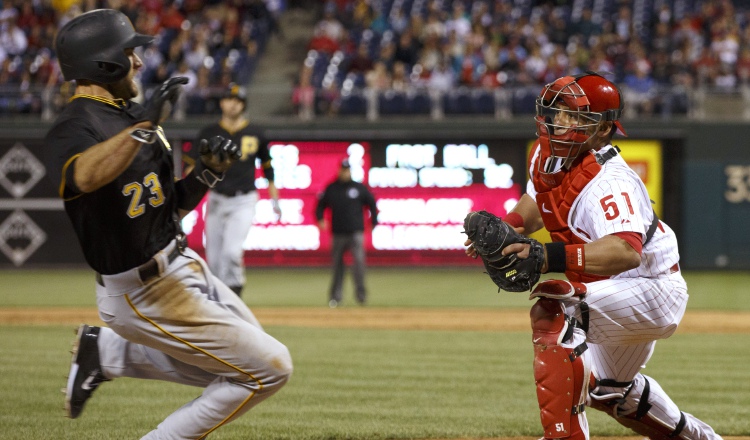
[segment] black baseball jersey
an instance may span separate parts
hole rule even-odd
[[[355,181],[342,182],[338,179],[326,187],[325,191],[319,199],[316,209],[316,216],[318,220],[322,219],[326,208],[330,208],[332,216],[331,229],[333,233],[352,233],[364,230],[364,220],[363,207],[369,207],[373,227],[377,224],[377,210],[375,198],[365,185]]]
[[[174,238],[178,231],[176,215],[177,205],[171,148],[159,128],[158,141],[152,144],[143,144],[129,167],[110,183],[90,193],[80,193],[72,177],[76,158],[90,147],[106,140],[143,119],[144,108],[134,102],[77,94],[64,109],[45,138],[45,158],[49,175],[59,190],[88,264],[99,273],[106,274],[120,273],[145,263]]]
[[[255,183],[256,169],[256,158],[260,159],[262,168],[265,176],[270,181],[274,181],[273,169],[271,165],[271,158],[266,139],[262,136],[262,130],[256,127],[252,127],[248,124],[234,132],[230,132],[219,123],[215,123],[202,129],[188,154],[193,162],[199,159],[198,142],[202,139],[209,139],[217,135],[231,140],[241,147],[242,157],[227,170],[222,181],[216,184],[212,190],[228,196],[247,193],[256,189]]]

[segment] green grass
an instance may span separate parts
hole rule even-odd
[[[347,439],[403,439],[512,436],[539,436],[539,425],[532,371],[532,352],[528,333],[327,329],[268,327],[267,331],[289,346],[296,367],[292,379],[278,394],[212,435],[211,440],[248,439],[330,440]],[[64,419],[62,388],[68,367],[72,328],[57,326],[0,326],[0,439],[46,440],[51,439],[99,440],[140,438],[178,407],[201,394],[197,388],[153,381],[119,379],[101,386],[79,420]],[[682,410],[700,417],[723,435],[750,436],[750,335],[679,334],[660,342],[644,373],[658,380]],[[474,268],[429,270],[372,268],[368,274],[371,305],[381,307],[529,308],[525,294],[498,293],[479,266]],[[82,270],[53,271],[19,270],[0,274],[0,307],[94,307],[93,273]],[[245,297],[250,306],[277,307],[324,307],[330,274],[327,269],[271,270],[248,270],[249,285]],[[750,301],[746,300],[750,273],[707,272],[686,274],[691,296],[689,308],[713,310],[750,310]],[[632,435],[601,413],[589,410],[592,436]],[[347,277],[345,299],[352,303],[352,281]]]
[[[520,293],[499,293],[487,275],[483,274],[481,265],[466,268],[410,269],[370,268],[366,282],[369,289],[369,303],[375,307],[484,307],[529,308],[527,295]],[[52,271],[38,270],[5,271],[0,273],[0,307],[19,306],[95,306],[93,272],[84,269]],[[251,306],[275,307],[294,306],[320,306],[326,304],[330,276],[329,269],[252,269],[247,271],[248,281],[244,296]],[[750,272],[685,272],[691,298],[688,308],[712,310],[750,310],[747,290],[750,285]],[[345,302],[353,303],[352,281],[348,273],[345,282]]]
[[[532,352],[526,333],[346,330],[273,327],[267,330],[288,345],[295,361],[295,375],[280,392],[232,424],[221,428],[211,439],[387,439],[517,436],[536,436],[539,432],[531,366]],[[176,408],[200,394],[200,389],[161,382],[121,379],[102,385],[88,404],[81,418],[72,421],[63,417],[61,388],[68,365],[67,347],[73,333],[66,327],[2,327],[0,381],[3,397],[0,401],[0,439],[56,439],[97,440],[139,438]],[[661,342],[645,373],[657,379],[682,409],[703,419],[724,435],[750,435],[750,346],[730,336],[680,335]],[[588,411],[593,436],[628,435],[632,434],[599,412]]]

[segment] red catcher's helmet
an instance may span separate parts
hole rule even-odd
[[[569,158],[576,158],[581,152],[581,146],[594,134],[589,130],[598,126],[600,121],[612,121],[618,133],[626,135],[619,119],[622,115],[623,103],[621,94],[617,86],[599,74],[591,71],[579,75],[562,77],[544,87],[536,101],[536,121],[542,156],[539,162],[539,172],[547,174],[558,172]],[[556,104],[564,104],[568,109],[560,109]]]

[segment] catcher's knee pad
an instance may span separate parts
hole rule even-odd
[[[559,301],[542,296],[532,307],[530,312],[534,350],[534,373],[541,420],[545,438],[569,438],[577,440],[588,440],[588,428],[584,409],[589,387],[590,369],[590,362],[587,357],[585,341],[575,346],[576,339],[585,339],[581,336],[575,337],[576,320],[565,315],[565,309]]]
[[[590,392],[589,406],[594,409],[605,412],[619,423],[635,432],[652,440],[673,440],[680,437],[686,422],[685,414],[680,411],[678,421],[668,421],[665,414],[657,415],[652,410],[653,406],[649,401],[651,386],[646,376],[642,376],[644,381],[636,409],[623,410],[622,405],[626,403],[634,388],[634,382],[619,382],[609,379],[595,380],[596,387]],[[601,387],[610,388],[611,392],[602,392]]]

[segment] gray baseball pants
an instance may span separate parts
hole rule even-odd
[[[257,191],[230,197],[211,191],[209,195],[205,224],[206,244],[206,259],[213,274],[229,286],[238,287],[244,286],[245,282],[244,252],[243,245],[246,240],[254,218],[256,205],[259,198]]]
[[[342,301],[343,278],[345,269],[344,258],[344,254],[347,249],[351,252],[353,259],[352,273],[354,281],[356,298],[358,302],[363,303],[366,301],[366,292],[364,280],[366,268],[364,244],[364,233],[360,231],[349,234],[334,234],[332,242],[332,262],[333,276],[330,291],[330,298],[338,302]]]
[[[183,439],[202,439],[219,427],[233,420],[276,392],[286,383],[292,372],[292,360],[286,347],[264,331],[246,304],[217,278],[212,275],[203,259],[190,249],[186,249],[170,263],[166,256],[175,244],[173,243],[153,257],[159,262],[160,275],[145,281],[141,280],[137,269],[114,275],[102,275],[103,285],[97,285],[97,303],[100,317],[110,327],[101,329],[98,345],[103,373],[107,378],[127,377],[162,380],[205,388],[202,395],[172,413],[152,431],[141,438],[150,440]]]

